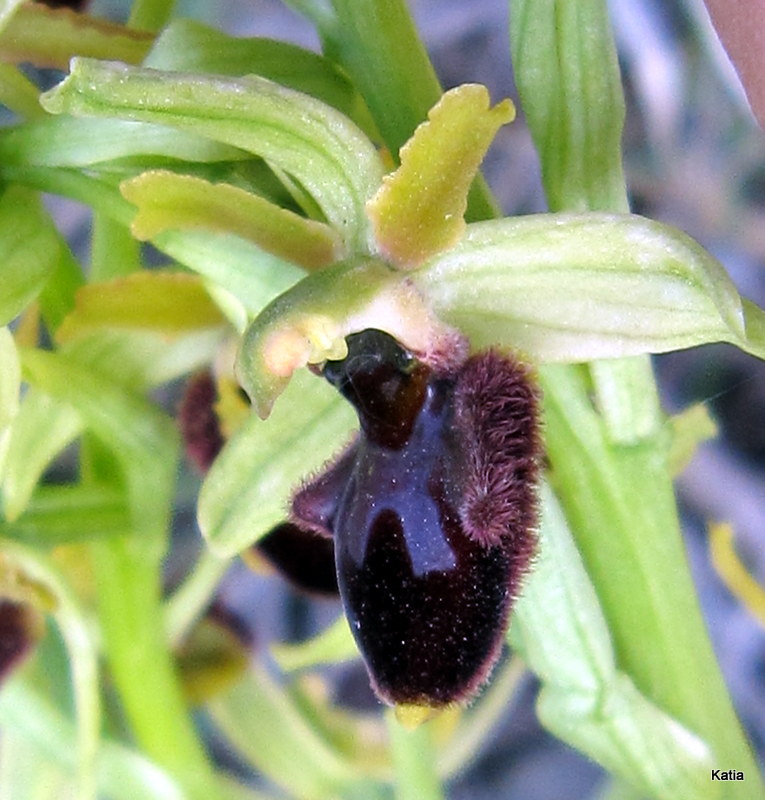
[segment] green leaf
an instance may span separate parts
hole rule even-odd
[[[200,492],[198,518],[201,530],[213,552],[222,557],[234,555],[244,549],[286,517],[290,492],[305,478],[316,471],[348,441],[354,428],[355,416],[346,402],[322,380],[304,371],[299,371],[266,422],[253,414],[227,443],[210,470]]]
[[[563,0],[511,0],[510,39],[515,78],[525,116],[541,161],[543,184],[551,211],[624,211],[627,205],[621,155],[621,138],[624,115],[624,97],[608,17],[607,4],[602,0],[579,0],[574,3]]]
[[[52,601],[52,613],[63,637],[68,653],[78,726],[76,741],[76,772],[79,797],[85,800],[95,800],[96,794],[95,766],[101,726],[101,709],[97,649],[88,620],[77,598],[54,564],[38,550],[18,543],[5,540],[0,542],[0,566],[10,570],[15,579],[28,582],[46,593]]]
[[[192,20],[176,19],[160,34],[143,66],[157,69],[236,76],[255,74],[314,97],[332,106],[357,122],[369,119],[368,112],[363,106],[363,102],[345,73],[331,61],[318,54],[287,42],[261,38],[245,38],[235,37]]]
[[[543,489],[543,508],[539,552],[533,572],[528,576],[514,613],[511,641],[543,683],[537,706],[541,721],[550,731],[653,797],[664,800],[713,798],[717,790],[709,780],[709,770],[717,762],[707,745],[640,694],[630,679],[617,670],[609,630],[565,519],[551,491]]]
[[[394,782],[396,800],[442,800],[445,796],[434,768],[435,752],[429,725],[422,725],[414,730],[406,730],[397,720],[392,709],[388,709],[385,714],[395,774]]]
[[[124,494],[108,487],[96,485],[58,485],[40,487],[33,495],[21,516],[11,523],[6,524],[0,523],[0,535],[45,547],[52,547],[62,544],[126,533],[130,525],[130,517]]]
[[[85,167],[133,157],[162,156],[169,159],[204,163],[241,160],[250,157],[243,150],[216,142],[187,131],[180,132],[161,125],[115,119],[77,119],[65,116],[43,119],[0,130],[0,158],[4,165],[23,165],[69,167]]]
[[[401,164],[396,171],[385,177],[381,187],[367,205],[367,212],[373,224],[374,235],[381,255],[392,264],[404,269],[415,268],[427,259],[454,245],[464,233],[468,191],[486,152],[499,127],[511,121],[515,113],[509,99],[491,108],[488,90],[481,85],[467,84],[448,91],[428,113],[428,121],[420,125],[400,152]]]
[[[535,360],[573,362],[672,350],[722,340],[753,350],[757,343],[747,342],[741,299],[722,266],[690,238],[673,228],[636,216],[593,213],[529,216],[471,225],[462,241],[455,248],[425,264],[412,278],[442,318],[466,332],[476,348],[500,342],[517,349]]]
[[[315,268],[340,260],[341,246],[336,232],[325,224],[299,216],[239,187],[223,183],[211,183],[198,177],[157,170],[143,173],[135,178],[123,182],[120,188],[124,197],[139,208],[131,227],[133,235],[142,240],[150,239],[166,229],[200,229],[235,234],[253,242],[265,251],[306,268]]]
[[[59,248],[58,236],[51,220],[35,193],[21,187],[8,187],[0,197],[0,282],[3,288],[0,298],[0,324],[5,324],[17,316],[39,294],[56,265]]]
[[[0,67],[0,103],[20,116],[32,119],[43,117],[45,113],[39,103],[39,91],[36,85],[29,80],[18,68],[12,65],[2,63]]]
[[[373,145],[348,119],[318,100],[254,76],[239,79],[156,71],[85,59],[73,59],[71,74],[59,86],[42,96],[41,102],[48,111],[83,116],[115,117],[163,124],[242,148],[262,157],[296,179],[316,199],[330,224],[337,229],[351,252],[365,252],[368,248],[368,223],[364,214],[364,205],[381,181],[381,164]]]
[[[312,638],[300,643],[279,643],[272,646],[272,654],[278,665],[285,671],[293,671],[324,664],[332,664],[352,660],[359,657],[358,649],[344,614],[341,614],[336,621]]]
[[[214,722],[237,752],[262,773],[295,796],[309,800],[328,800],[342,796],[342,789],[361,777],[353,764],[342,757],[301,714],[289,696],[260,665],[256,665],[255,670],[249,677],[224,695],[210,701],[207,708]]]
[[[2,486],[6,456],[10,441],[10,426],[18,414],[21,383],[21,370],[15,343],[12,335],[7,327],[0,327],[0,486]]]
[[[23,1],[24,0],[0,0],[0,33],[5,29]]]
[[[54,769],[57,764],[67,775],[73,775],[76,765],[76,730],[74,724],[44,696],[23,680],[15,679],[3,688],[0,698],[0,725],[39,750]],[[114,741],[102,740],[97,754],[96,771],[98,788],[112,800],[186,800],[186,796],[164,771],[143,756]],[[14,794],[7,800],[19,800]]]
[[[253,244],[231,235],[194,231],[169,231],[159,235],[152,242],[158,249],[206,278],[226,293],[228,300],[228,313],[235,318],[238,329],[244,330],[246,313],[241,312],[242,307],[253,316],[278,295],[293,285],[305,274],[302,269],[265,252]],[[28,182],[44,191],[64,195],[92,206],[125,226],[129,225],[135,210],[108,180],[70,169],[36,167],[16,170],[13,178]],[[220,306],[220,294],[215,294]]]
[[[22,365],[25,377],[33,386],[75,409],[87,427],[93,431],[115,455],[132,490],[141,498],[140,511],[131,507],[131,511],[145,515],[134,521],[136,529],[142,531],[148,556],[152,546],[161,553],[164,549],[166,511],[162,494],[173,486],[177,451],[177,433],[171,420],[143,398],[108,379],[103,373],[69,355],[25,348],[22,352]],[[153,508],[153,498],[157,498],[158,506]]]
[[[225,321],[196,276],[163,270],[159,271],[142,271],[106,282],[86,284],[77,292],[75,309],[64,321],[57,333],[57,341],[63,343],[104,328],[151,331],[162,334],[166,339],[185,333],[202,329],[220,327]]]
[[[392,157],[396,159],[400,150],[442,95],[442,89],[417,30],[406,0],[334,0],[330,3],[299,0],[290,0],[292,5],[316,21],[325,53],[346,70],[361,93]],[[484,180],[479,176],[470,194],[467,216],[469,220],[492,218],[498,211]]]
[[[82,429],[81,416],[69,405],[57,401],[33,387],[29,387],[24,397],[10,433],[7,453],[6,470],[2,484],[3,505],[5,517],[10,521],[16,520],[25,509],[38,482],[43,473],[57,455],[78,436]]]

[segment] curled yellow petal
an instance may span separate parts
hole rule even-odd
[[[516,110],[508,99],[491,108],[488,90],[483,85],[467,84],[447,92],[429,113],[427,121],[420,125],[400,152],[401,164],[396,171],[385,177],[380,188],[366,205],[380,254],[393,265],[402,269],[414,269],[430,257],[456,244],[465,229],[464,217],[469,189],[487,150],[499,127],[513,119]]]
[[[716,571],[732,594],[765,626],[765,588],[754,579],[735,551],[732,528],[729,524],[717,523],[709,525],[709,546],[711,559]]]

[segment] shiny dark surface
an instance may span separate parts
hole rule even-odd
[[[511,603],[534,550],[535,490],[538,454],[536,396],[525,369],[514,361],[491,352],[474,357],[452,374],[437,375],[403,351],[390,337],[376,330],[349,337],[349,355],[344,361],[328,363],[324,374],[357,409],[362,433],[352,449],[354,464],[332,520],[338,581],[349,623],[366,661],[375,690],[385,702],[440,706],[470,698],[485,680],[499,652]]]
[[[338,593],[333,544],[332,540],[287,521],[276,527],[256,544],[257,551],[290,582],[295,588],[315,594],[334,596]]]

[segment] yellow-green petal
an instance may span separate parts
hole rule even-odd
[[[224,233],[232,233],[254,242],[268,252],[309,269],[326,265],[339,259],[342,245],[336,232],[327,225],[299,216],[239,187],[223,183],[214,184],[196,176],[182,175],[166,170],[151,170],[122,183],[120,188],[124,197],[139,208],[131,226],[132,233],[138,239],[147,240],[166,230],[204,229]]]
[[[366,206],[380,254],[393,264],[402,269],[414,268],[430,257],[456,244],[465,229],[464,217],[468,191],[483,158],[499,127],[513,120],[515,111],[511,101],[506,100],[491,108],[488,90],[483,85],[467,84],[447,92],[429,113],[427,122],[421,124],[400,152],[401,164],[397,170],[383,179],[383,184]]]
[[[62,343],[75,339],[96,329],[115,328],[154,331],[168,336],[223,325],[225,321],[222,314],[211,300],[199,278],[181,273],[159,272],[138,272],[124,278],[84,286],[77,292],[75,309],[66,317],[57,333],[57,340]]]

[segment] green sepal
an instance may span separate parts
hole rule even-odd
[[[359,124],[365,131],[372,132],[373,125],[363,101],[344,71],[326,57],[288,42],[258,37],[234,37],[193,20],[177,19],[167,26],[156,41],[143,66],[159,69],[236,76],[255,74],[314,97],[334,107]]]
[[[400,272],[393,271],[384,262],[367,258],[357,258],[342,262],[310,275],[268,305],[246,330],[237,361],[237,372],[241,383],[252,399],[254,410],[264,418],[268,416],[275,400],[286,386],[295,370],[308,364],[319,364],[325,360],[343,358],[347,352],[345,336],[370,327],[386,331],[411,350],[426,359],[436,352],[446,352],[461,341],[458,333],[444,324],[433,315],[423,297]]]
[[[728,341],[751,352],[765,354],[761,332],[761,311],[749,303],[746,318],[742,301],[723,267],[694,241],[676,229],[638,216],[587,213],[527,216],[470,225],[460,244],[429,261],[411,277],[440,317],[464,331],[476,348],[502,343],[515,348],[537,361],[574,362],[673,350],[716,341]],[[759,334],[747,336],[747,327],[758,327]]]
[[[259,77],[231,78],[134,68],[121,64],[73,58],[70,74],[62,83],[41,97],[42,106],[52,113],[67,113],[79,116],[111,117],[164,124],[175,129],[192,132],[248,151],[263,158],[298,181],[318,203],[330,224],[337,229],[351,252],[366,252],[369,247],[368,222],[364,213],[364,205],[381,181],[381,164],[373,145],[353,123],[334,109],[313,98]]]

